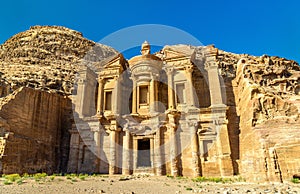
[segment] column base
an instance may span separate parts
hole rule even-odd
[[[122,169],[122,175],[130,175],[131,174],[129,169]]]
[[[230,156],[221,156],[220,159],[221,160],[220,163],[221,163],[220,166],[220,170],[221,176],[232,176],[233,174],[233,166],[232,161]]]

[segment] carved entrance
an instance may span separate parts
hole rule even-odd
[[[138,156],[137,167],[151,167],[150,149],[150,139],[148,138],[144,138],[146,139],[139,139],[138,142]]]

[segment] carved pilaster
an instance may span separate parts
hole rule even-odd
[[[200,168],[199,151],[198,134],[197,135],[198,125],[198,121],[194,120],[190,121],[189,120],[188,123],[190,131],[191,137],[191,142],[192,160],[192,167],[194,175],[193,176],[195,177],[200,176]]]
[[[121,95],[121,87],[119,86],[120,84],[120,80],[121,78],[117,75],[118,76],[114,76],[115,86],[115,87],[113,91],[113,98],[112,107],[112,111],[115,116],[118,116],[120,113],[120,108],[121,104],[119,103],[121,103],[120,99]]]
[[[169,132],[170,136],[170,152],[171,170],[171,175],[174,176],[178,176],[178,160],[177,156],[178,154],[177,137],[176,133],[177,127],[177,115],[169,114],[168,115],[169,119],[169,123],[166,126]]]
[[[217,62],[216,57],[218,54],[218,49],[216,48],[212,45],[208,46],[207,46],[204,54],[205,54],[206,59],[205,64],[205,69],[206,69],[208,73],[209,87],[210,92],[211,104],[212,107],[217,106],[222,106],[223,104],[222,96],[221,85],[219,76],[218,71],[218,66]]]
[[[110,131],[110,135],[109,133],[110,139],[110,157],[109,170],[109,174],[111,175],[115,174],[116,168],[116,141],[115,143],[116,139],[116,131],[112,130],[114,131]]]
[[[215,123],[216,127],[217,132],[218,130],[217,140],[216,138],[217,151],[220,167],[220,172],[221,176],[229,176],[233,175],[233,168],[231,156],[231,152],[229,138],[228,133],[227,124],[223,118]]]
[[[99,129],[95,130],[93,130],[94,134],[95,149],[96,159],[95,164],[96,162],[96,172],[100,172],[100,150],[101,152],[100,143],[100,139],[101,133]]]
[[[85,78],[80,77],[77,82],[78,85],[76,99],[75,109],[77,113],[78,113],[81,118],[83,117],[85,112],[84,109],[84,105],[85,97],[84,99],[85,95],[86,87],[87,82]]]
[[[195,97],[193,84],[192,79],[193,67],[194,69],[193,65],[190,64],[185,67],[185,71],[187,79],[188,91],[188,98],[186,99],[190,100],[186,103],[191,106],[195,106]]]
[[[130,132],[128,128],[124,128],[123,130],[125,131],[125,136],[123,144],[123,157],[122,174],[125,175],[129,175],[130,173],[131,168],[130,153],[130,146],[131,136]]]
[[[69,157],[68,166],[68,172],[78,172],[78,168],[79,152],[80,137],[78,131],[76,130],[69,130],[70,134],[71,132],[70,147]]]
[[[136,79],[133,77],[131,77],[132,81],[133,81],[133,85],[132,98],[132,114],[137,114],[137,86]]]
[[[173,78],[174,68],[166,68],[165,70],[167,74],[168,82],[168,109],[171,110],[176,108],[175,103],[174,87]]]
[[[150,88],[150,92],[149,90],[150,96],[150,100],[149,104],[150,106],[150,113],[153,113],[157,111],[156,102],[157,101],[156,96],[158,92],[156,89],[157,88],[156,86],[157,82],[155,80],[157,79],[157,75],[156,75],[152,73],[151,75]]]
[[[162,129],[158,128],[155,135],[154,143],[155,149],[155,154],[154,152],[155,156],[155,161],[156,175],[160,176],[161,174],[162,176],[162,169],[161,152],[161,130]]]
[[[114,120],[112,120],[111,123],[109,137],[110,135],[110,155],[109,170],[109,174],[112,175],[116,173],[117,168],[116,163],[117,165],[117,160],[116,139],[117,133],[119,130],[117,126],[117,122]]]
[[[97,106],[97,115],[101,115],[103,112],[103,93],[104,79],[102,78],[98,78],[98,91]]]

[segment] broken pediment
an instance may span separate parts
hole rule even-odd
[[[184,45],[174,45],[170,46],[165,46],[162,51],[164,55],[163,55],[165,60],[169,60],[181,58],[190,58],[192,55],[194,51],[194,48],[192,46]]]

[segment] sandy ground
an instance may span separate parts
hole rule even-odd
[[[65,177],[57,176],[53,180],[47,179],[37,182],[34,180],[29,178],[25,179],[23,183],[19,185],[16,183],[9,185],[4,185],[4,179],[2,178],[0,185],[0,194],[15,194],[20,193],[24,194],[45,193],[53,194],[62,193],[74,194],[81,193],[91,193],[136,194],[150,194],[167,193],[171,194],[175,193],[222,193],[220,194],[238,193],[300,193],[300,184],[288,183],[264,183],[258,184],[242,182],[228,183],[224,184],[220,183],[206,182],[194,182],[188,178],[174,178],[150,176],[132,176],[128,177],[120,176],[104,176],[88,177],[84,180],[80,180],[79,178],[69,179]]]

